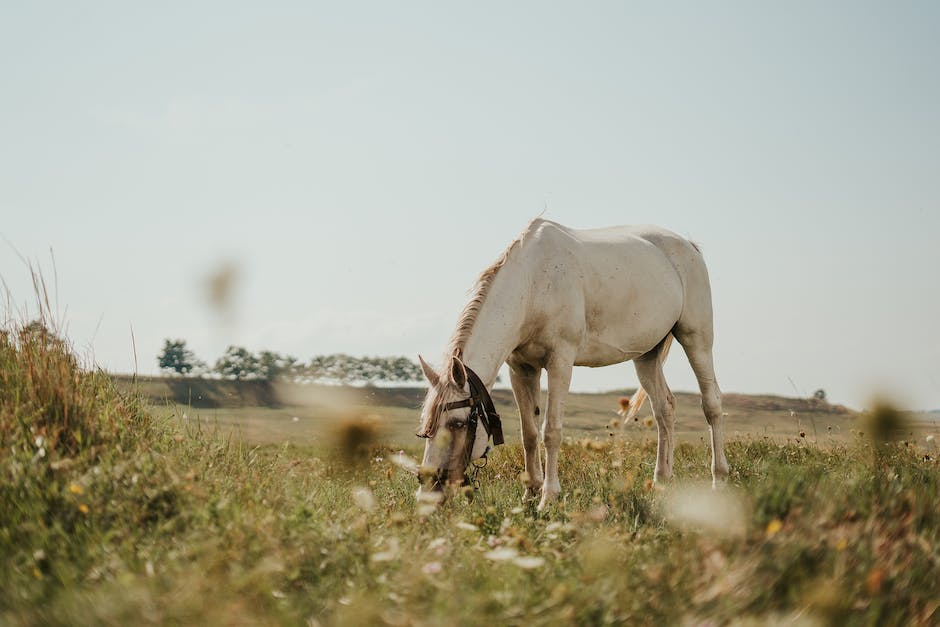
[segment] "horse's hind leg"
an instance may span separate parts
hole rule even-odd
[[[657,422],[658,432],[658,443],[656,465],[654,473],[654,481],[660,482],[670,478],[672,473],[675,440],[674,436],[675,420],[675,399],[665,380],[662,369],[663,341],[653,349],[633,361],[641,385],[649,395],[654,416]]]
[[[715,377],[713,362],[711,334],[684,334],[680,332],[675,336],[683,346],[698,382],[702,398],[702,406],[711,435],[713,485],[725,480],[729,473],[729,467],[724,450],[722,425],[723,415],[720,390]]]

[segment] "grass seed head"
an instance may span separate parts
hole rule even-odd
[[[359,465],[366,462],[370,459],[370,450],[377,441],[378,431],[378,422],[373,416],[355,415],[342,420],[335,431],[335,442],[340,462],[350,465]]]
[[[892,404],[883,400],[877,400],[872,405],[870,411],[866,413],[864,430],[875,444],[880,445],[900,440],[909,429],[908,418]]]

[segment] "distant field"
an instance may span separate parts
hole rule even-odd
[[[410,448],[421,443],[413,436],[425,390],[419,387],[381,388],[285,384],[271,384],[255,381],[242,382],[173,378],[140,379],[135,386],[157,411],[167,410],[192,423],[215,425],[234,432],[245,441],[258,444],[291,442],[299,444],[317,444],[329,438],[334,428],[345,419],[371,417],[377,424],[381,441],[391,446]],[[842,407],[811,399],[725,393],[726,438],[769,437],[777,442],[796,441],[819,444],[845,442],[859,436],[859,414]],[[634,390],[623,390],[596,394],[573,393],[568,398],[564,435],[576,439],[587,437],[655,441],[656,431],[647,402],[636,421],[622,428],[617,412],[619,398]],[[680,442],[696,442],[707,438],[707,427],[697,394],[679,392],[677,396],[677,437]],[[518,417],[510,390],[498,389],[493,393],[509,442],[519,442]],[[911,421],[911,438],[938,430],[936,416],[923,415]],[[116,378],[120,387],[131,388],[130,379]]]

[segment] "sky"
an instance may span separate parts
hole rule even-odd
[[[668,2],[403,2],[176,2],[152,3],[5,2],[0,8],[0,277],[5,285],[4,318],[27,319],[37,311],[27,264],[42,270],[68,337],[89,361],[114,372],[155,373],[164,338],[182,338],[202,360],[212,362],[231,344],[308,358],[321,354],[424,356],[438,362],[477,277],[536,214],[576,228],[652,222],[698,241],[710,270],[716,317],[716,370],[724,391],[808,396],[821,387],[832,401],[860,409],[879,394],[910,408],[940,408],[940,253],[936,244],[940,227],[940,5],[935,2]],[[583,392],[636,386],[632,365],[575,371],[572,388]],[[209,307],[205,281],[223,267],[233,270],[233,306],[226,314]],[[665,372],[673,390],[695,390],[695,380],[681,351],[673,351]]]

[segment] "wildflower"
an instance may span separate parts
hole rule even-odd
[[[511,547],[500,547],[484,553],[483,557],[492,561],[507,561],[514,560],[518,555],[518,551]]]
[[[376,562],[386,562],[395,560],[398,557],[400,550],[399,540],[395,537],[391,537],[387,543],[387,550],[378,552],[371,555],[371,561]]]
[[[866,589],[870,595],[874,595],[880,592],[885,575],[884,571],[880,567],[876,567],[871,570],[866,578]]]
[[[770,538],[774,536],[782,529],[783,523],[779,519],[775,518],[768,523],[766,530],[766,537]]]
[[[587,516],[591,521],[599,523],[603,521],[608,515],[609,511],[606,505],[601,504],[595,507],[588,512]]]
[[[78,509],[82,514],[86,515],[88,514],[90,510],[87,504],[82,503],[78,505]]]
[[[443,555],[447,550],[447,538],[440,537],[431,541],[428,546],[428,550],[433,552],[438,555]]]
[[[425,503],[419,505],[416,510],[419,517],[425,517],[430,516],[437,508],[437,504]]]
[[[513,564],[523,569],[528,570],[536,569],[544,565],[546,559],[536,556],[520,556],[512,560]]]
[[[478,531],[478,527],[472,524],[461,521],[456,523],[456,527],[463,530],[470,531]]]
[[[630,405],[630,398],[625,396],[624,397],[620,397],[619,402],[620,408],[617,413],[621,416],[625,416],[628,413]]]
[[[425,564],[422,568],[422,573],[429,575],[439,574],[442,570],[442,566],[440,562],[436,561],[432,561]]]
[[[882,444],[901,439],[901,435],[907,428],[907,419],[904,414],[890,404],[883,401],[876,401],[870,412],[866,415],[867,431],[876,444]]]
[[[670,491],[664,504],[666,519],[681,528],[699,532],[703,531],[727,537],[742,536],[746,530],[746,522],[748,518],[744,502],[732,491],[713,491],[711,486],[688,485],[675,488]]]
[[[375,499],[371,490],[365,487],[356,487],[352,489],[352,497],[357,506],[366,512],[370,512],[374,510],[376,506]]]
[[[342,421],[334,430],[334,439],[341,454],[341,460],[351,465],[358,463],[365,462],[369,456],[369,450],[378,435],[378,420],[371,416],[353,415]]]
[[[418,463],[412,458],[400,451],[389,458],[392,463],[410,473],[414,474],[418,474]]]
[[[84,493],[84,488],[80,485],[75,483],[69,484],[69,492],[76,495],[80,495]]]

